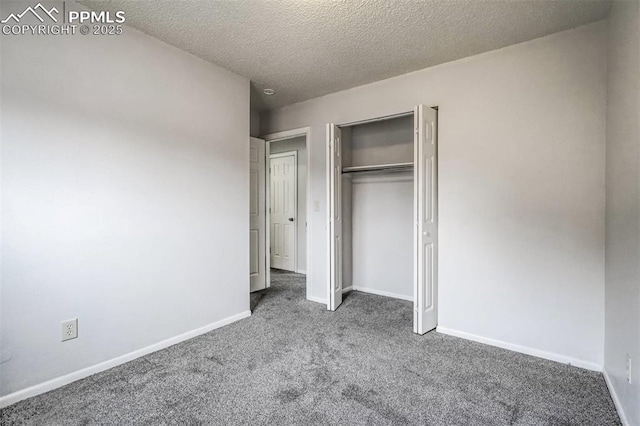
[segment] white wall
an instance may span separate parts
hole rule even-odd
[[[410,162],[414,161],[414,140],[413,115],[410,116],[369,123],[343,128],[343,167]]]
[[[256,137],[260,137],[260,116],[259,112],[255,110],[251,110],[250,113],[250,136]]]
[[[357,290],[390,296],[413,301],[413,209],[413,174],[405,172],[354,176],[352,180],[352,259],[353,267],[351,275],[353,281],[344,283],[345,287],[351,285]]]
[[[263,133],[311,126],[311,162],[309,169],[312,202],[320,202],[321,210],[313,213],[312,245],[314,254],[311,296],[324,300],[326,293],[326,235],[325,122],[339,124],[411,110],[418,103],[439,107],[439,188],[440,194],[439,327],[530,349],[539,354],[596,369],[603,364],[604,266],[604,160],[606,81],[606,23],[600,22],[521,44],[285,107],[262,117]]]
[[[248,189],[249,81],[127,27],[122,36],[2,36],[2,310],[1,346],[8,361],[0,366],[0,397],[240,314],[246,314],[249,308],[248,241]],[[61,343],[61,320],[79,317],[79,339]]]
[[[306,137],[297,137],[291,139],[270,143],[270,153],[274,154],[292,151],[297,151],[297,213],[298,221],[296,229],[297,233],[297,271],[301,273],[306,273],[306,263],[307,225],[306,221],[307,215],[307,162]]]
[[[616,401],[631,425],[640,425],[640,106],[640,23],[638,2],[616,2],[613,5],[609,21],[606,173],[606,229],[605,332],[605,370]],[[632,356],[632,385],[626,382],[625,359],[626,353]]]

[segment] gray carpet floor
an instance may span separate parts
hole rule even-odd
[[[92,424],[130,425],[135,424],[206,424],[227,425],[252,424],[429,425],[616,425],[620,423],[601,374],[432,332],[420,337],[412,333],[412,306],[409,302],[355,292],[348,294],[342,306],[335,313],[327,312],[325,306],[305,300],[304,276],[274,271],[272,288],[252,295],[253,315],[249,318],[42,395],[18,403],[0,411],[0,424],[59,425]]]

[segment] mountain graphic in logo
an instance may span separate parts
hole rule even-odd
[[[12,19],[17,23],[29,12],[37,18],[40,22],[44,22],[44,19],[38,14],[37,10],[49,17],[53,22],[57,22],[57,18],[52,13],[58,14],[59,12],[57,8],[53,7],[48,11],[40,2],[35,7],[28,6],[22,13],[18,14],[11,13],[8,17],[1,21],[0,22],[4,24],[8,22]]]

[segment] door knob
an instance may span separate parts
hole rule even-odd
[[[288,220],[291,222],[295,221],[294,220],[294,218],[289,218]]]

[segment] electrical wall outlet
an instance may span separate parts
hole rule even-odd
[[[68,320],[61,322],[62,328],[62,342],[69,340],[74,339],[78,337],[78,318]]]
[[[626,379],[629,384],[631,384],[631,357],[629,353],[627,353],[626,356],[625,371],[626,375]]]

